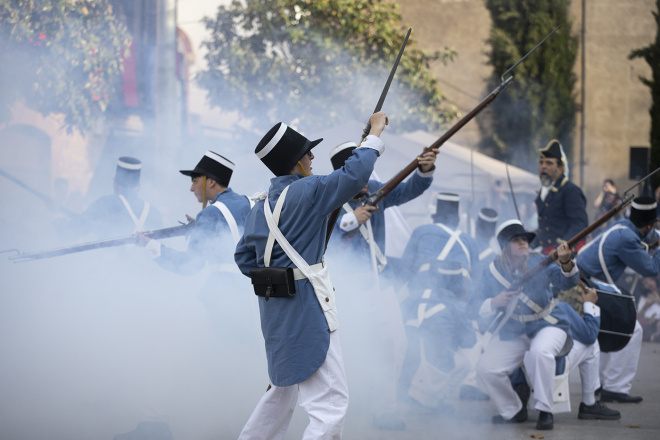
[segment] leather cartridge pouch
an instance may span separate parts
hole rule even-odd
[[[290,297],[295,295],[296,291],[293,268],[289,267],[285,268],[271,267],[252,269],[251,274],[252,283],[256,295],[265,297],[266,301],[271,297]]]

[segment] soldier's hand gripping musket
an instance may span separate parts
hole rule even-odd
[[[151,239],[159,239],[175,237],[185,235],[195,226],[195,220],[190,218],[187,223],[177,226],[141,233],[119,238],[93,242],[43,251],[27,253],[16,251],[16,254],[8,257],[11,261],[18,263],[49,258],[97,249],[121,246],[131,244],[136,244],[140,243],[141,235]]]
[[[487,106],[504,90],[512,84],[513,80],[513,76],[508,74],[549,38],[552,34],[558,30],[560,26],[558,26],[529,52],[504,73],[501,77],[501,83],[484,99],[467,114],[456,123],[444,134],[430,146],[424,149],[424,151],[433,150],[437,150],[448,140]],[[402,170],[375,192],[365,199],[364,205],[376,206],[389,192],[420,166],[420,156],[418,156]]]
[[[373,114],[377,113],[381,110],[395,74],[413,28],[409,28],[393,66],[374,110]],[[327,230],[326,239],[326,248],[335,224],[341,211],[341,207],[338,208],[330,214]],[[361,141],[365,139],[369,134],[371,130],[371,123],[367,122],[361,137]]]
[[[607,222],[608,220],[621,211],[633,200],[635,194],[628,194],[620,203],[591,224],[573,237],[565,245],[571,250],[575,245],[590,234],[599,227]],[[558,260],[558,249],[554,249],[547,257],[538,264],[525,272],[514,282],[513,282],[508,290],[512,292],[520,292],[523,286],[546,267],[553,262]],[[504,325],[508,321],[512,314],[518,301],[518,295],[512,298],[504,312],[501,320],[494,331],[492,336],[495,336]]]

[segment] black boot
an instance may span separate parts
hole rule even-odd
[[[518,423],[522,423],[526,421],[528,417],[527,408],[523,405],[520,411],[510,419],[504,419],[501,415],[497,415],[492,417],[492,424],[503,424]]]
[[[536,429],[541,430],[552,430],[554,426],[553,417],[552,413],[540,411],[538,421],[537,419]]]
[[[587,405],[583,402],[580,403],[578,417],[580,419],[587,419],[610,420],[617,420],[621,418],[620,412],[609,408],[603,404],[597,401],[592,405]]]
[[[640,396],[630,396],[629,394],[606,391],[604,388],[601,393],[601,398],[599,399],[603,402],[608,402],[631,403],[639,403],[644,399]]]

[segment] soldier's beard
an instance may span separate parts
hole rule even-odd
[[[543,173],[539,176],[540,178],[540,180],[543,186],[550,186],[552,183],[554,179],[550,176],[547,174]]]

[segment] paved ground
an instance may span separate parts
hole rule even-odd
[[[399,440],[473,439],[504,440],[537,438],[571,440],[601,440],[606,438],[625,439],[660,439],[660,344],[644,343],[642,350],[638,372],[630,394],[644,396],[644,401],[639,404],[607,404],[621,412],[622,416],[619,421],[586,421],[577,419],[577,412],[581,397],[579,375],[575,370],[570,378],[571,403],[572,409],[571,413],[555,414],[555,428],[551,431],[538,431],[534,429],[538,413],[530,410],[529,422],[517,425],[491,425],[490,420],[494,410],[491,402],[455,402],[456,411],[454,415],[438,415],[424,414],[412,409],[399,409],[398,416],[406,423],[406,429],[399,431],[376,430],[371,422],[373,417],[368,410],[352,407],[344,431],[344,439],[374,440],[378,439]],[[286,439],[300,439],[307,423],[305,414],[298,407]]]

